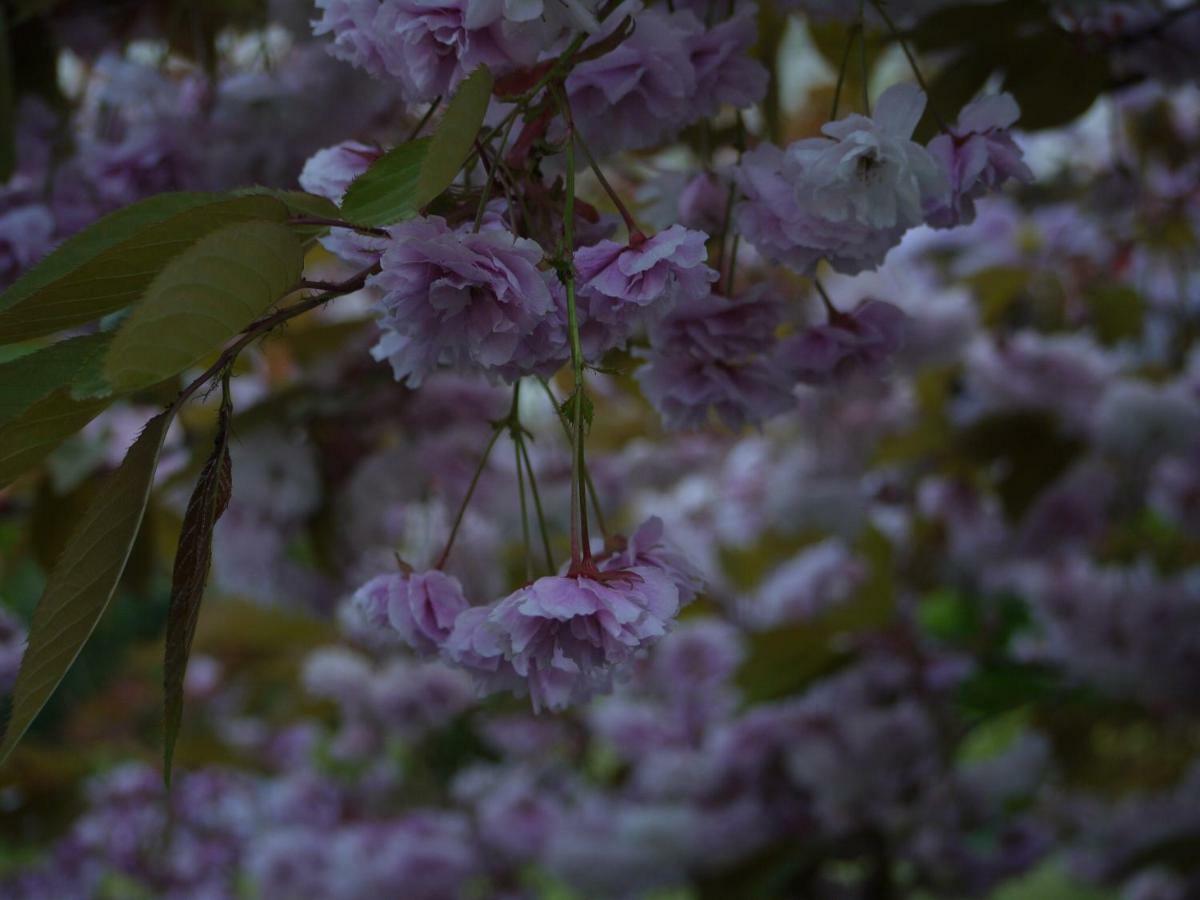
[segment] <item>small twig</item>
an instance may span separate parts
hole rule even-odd
[[[177,410],[207,382],[222,372],[248,346],[278,326],[331,301],[361,288],[370,276],[379,270],[377,264],[338,284],[337,289],[301,301],[263,317],[253,323],[231,344],[224,350],[212,365],[183,389],[169,409]]]
[[[304,216],[288,218],[288,224],[302,226],[306,225],[345,228],[372,236],[387,237],[388,233],[385,229],[376,227],[358,225],[344,220],[315,216]]]
[[[406,139],[406,143],[415,140],[422,130],[432,117],[440,105],[442,100],[441,94],[434,99],[428,109],[417,123]]]

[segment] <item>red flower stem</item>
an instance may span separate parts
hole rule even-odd
[[[833,304],[826,290],[819,280],[814,276],[813,281],[827,312],[829,320],[832,322],[839,318],[842,314]]]
[[[568,104],[565,99],[561,100],[568,129],[568,135],[576,141],[583,152],[591,169],[621,216],[628,230],[630,246],[638,246],[646,240],[645,234],[641,231],[631,213],[596,161],[587,144],[577,130]],[[569,249],[574,246],[568,243]]]

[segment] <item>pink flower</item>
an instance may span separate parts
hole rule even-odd
[[[706,234],[674,225],[648,239],[642,237],[625,245],[608,240],[576,250],[575,259],[584,326],[585,350],[589,356],[624,343],[638,326],[661,317],[678,302],[705,296],[719,275],[707,265]]]
[[[749,422],[758,423],[791,407],[791,381],[774,359],[775,343],[774,330],[779,318],[779,306],[757,293],[735,301],[711,294],[682,302],[651,328],[651,351],[646,355],[647,363],[636,374],[644,395],[660,413],[667,428],[703,428],[713,411],[730,429],[739,429]]]
[[[812,384],[826,384],[860,374],[871,376],[881,373],[902,345],[907,317],[898,307],[882,301],[866,300],[850,313],[835,313],[827,324],[816,326],[784,342],[781,348],[782,361],[800,382]]]
[[[651,567],[659,569],[671,579],[679,591],[681,605],[689,603],[704,587],[703,575],[686,557],[681,550],[665,537],[663,522],[658,516],[651,516],[640,525],[629,539],[617,537],[611,554],[601,562],[600,566],[603,571],[629,570],[638,567]]]
[[[377,359],[388,359],[397,378],[417,387],[429,373],[444,365],[510,379],[534,371],[547,362],[541,354],[557,350],[541,334],[541,328],[553,328],[558,310],[544,274],[539,268],[544,252],[536,242],[493,227],[474,233],[468,227],[453,230],[440,216],[412,220],[389,229],[390,240],[382,257],[382,270],[368,282],[381,291],[381,341],[372,352]]]
[[[677,614],[681,595],[673,579],[657,567],[641,566],[632,569],[584,575],[546,576],[485,608],[473,608],[460,615],[445,648],[448,658],[478,673],[485,688],[527,690],[536,711],[546,707],[556,711],[609,685],[613,669],[666,633],[667,622]]]
[[[363,613],[369,623],[379,626],[388,625],[413,649],[424,654],[436,653],[449,636],[459,614],[469,607],[458,580],[438,570],[423,572],[386,574],[374,578],[356,592],[352,601]]]
[[[981,98],[964,107],[954,128],[930,141],[927,149],[941,167],[950,185],[950,197],[927,208],[926,221],[934,227],[947,228],[975,221],[974,201],[1011,179],[1026,183],[1033,181],[1033,173],[1022,159],[1023,153],[1007,131],[1020,116],[1019,107],[1010,94],[1003,94]]]
[[[611,301],[645,307],[660,301],[672,303],[679,299],[702,296],[708,292],[708,286],[718,278],[717,273],[707,266],[706,234],[674,225],[649,238],[624,245],[608,240],[577,250],[575,260],[581,292],[598,295]]]
[[[350,183],[369,168],[383,153],[379,148],[355,141],[346,141],[320,150],[307,160],[299,177],[299,184],[307,192],[324,197],[336,203],[340,203]]]

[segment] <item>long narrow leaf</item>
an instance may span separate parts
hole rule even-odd
[[[131,448],[120,468],[104,482],[86,513],[75,528],[52,572],[32,618],[27,647],[14,688],[11,716],[0,749],[0,763],[7,758],[64,677],[93,632],[109,602],[124,569],[144,515],[158,458],[173,413],[172,409],[152,419]]]
[[[192,643],[211,563],[214,527],[228,505],[232,490],[232,466],[228,447],[231,407],[226,383],[225,399],[221,408],[214,448],[200,475],[185,514],[174,564],[172,589],[168,616],[164,663],[164,779],[169,786],[175,745],[182,720],[184,681]]]

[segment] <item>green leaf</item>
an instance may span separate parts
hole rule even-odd
[[[0,488],[4,488],[24,472],[32,468],[54,449],[98,415],[110,402],[109,398],[74,399],[68,389],[61,389],[33,404],[16,418],[0,426]]]
[[[1141,337],[1144,325],[1145,303],[1140,293],[1127,286],[1112,284],[1101,284],[1086,293],[1092,327],[1101,341],[1109,346],[1126,339],[1135,339]]]
[[[126,563],[143,518],[160,450],[174,412],[170,409],[151,420],[131,448],[120,468],[105,481],[92,504],[79,522],[51,574],[33,616],[27,646],[14,689],[11,714],[0,750],[0,762],[7,758],[71,666],[107,607]]]
[[[1005,751],[1030,730],[1031,718],[1029,708],[1018,707],[981,722],[967,732],[956,751],[956,760],[961,763],[974,763],[992,759]]]
[[[282,222],[288,217],[287,206],[268,196],[225,197],[215,194],[164,194],[128,207],[102,219],[58,248],[0,297],[0,343],[28,340],[82,324],[119,310],[138,299],[163,267],[202,237],[233,223],[260,220]]]
[[[990,895],[990,900],[1116,900],[1116,894],[1111,891],[1086,885],[1069,877],[1059,863],[1052,859],[1024,875],[1007,881]]]
[[[264,312],[297,284],[303,267],[303,250],[297,236],[285,225],[268,222],[251,222],[228,226],[208,235],[168,263],[145,291],[145,296],[119,330],[107,354],[104,373],[116,389],[127,390],[148,386],[180,372],[218,348]]]
[[[1060,477],[1080,455],[1082,444],[1077,438],[1066,433],[1052,416],[1039,410],[1014,410],[992,414],[972,423],[960,432],[956,441],[960,452],[978,464],[995,465],[999,472],[996,488],[1006,513],[1012,521],[1018,519],[1053,481]]]
[[[4,8],[0,5],[0,183],[7,181],[12,174],[16,161],[15,121],[16,103],[14,84],[15,80],[9,41],[11,33]]]
[[[271,197],[286,205],[290,213],[295,216],[314,216],[324,218],[339,218],[338,206],[325,197],[298,190],[283,190],[257,186],[236,192],[248,196],[266,196]]]
[[[423,138],[400,145],[387,152],[349,185],[342,203],[342,217],[354,223],[369,226],[387,225],[415,216],[419,208],[418,189],[423,164],[430,146],[430,138]]]
[[[98,386],[101,364],[111,338],[110,334],[99,333],[65,340],[0,365],[0,426],[20,416],[30,406],[60,388],[72,387],[74,396],[78,399],[94,392]]]
[[[164,657],[164,779],[169,786],[174,750],[182,719],[184,680],[203,595],[210,568],[214,527],[227,507],[232,493],[232,465],[228,447],[231,407],[227,391],[220,413],[214,448],[199,477],[185,514],[174,564]]]
[[[1061,29],[1052,27],[1042,34],[1024,38],[1013,44],[1006,62],[1003,89],[1012,93],[1020,106],[1021,116],[1018,125],[1022,130],[1031,131],[1059,127],[1070,123],[1085,113],[1108,87],[1111,78],[1107,59],[1104,53],[1089,48],[1075,36]],[[1028,65],[1031,59],[1054,59],[1061,70],[1071,72],[1071,77],[1048,80]]]
[[[417,207],[424,207],[451,185],[469,156],[484,120],[491,96],[493,84],[492,75],[486,67],[480,66],[460,84],[448,105],[433,135],[422,165],[417,190]]]
[[[407,142],[385,153],[370,168],[351,183],[342,202],[342,217],[356,224],[367,226],[383,226],[411,218],[452,184],[470,153],[483,121],[492,92],[492,76],[482,65],[461,83],[446,109],[432,137]]]
[[[590,431],[594,415],[594,404],[590,397],[584,392],[582,399],[582,418],[585,433]],[[572,428],[575,420],[575,411],[576,393],[572,393],[560,406],[560,414]]]
[[[239,195],[272,197],[285,205],[292,217],[309,217],[321,219],[341,219],[341,213],[336,204],[324,197],[302,191],[282,190],[257,186],[234,192]],[[311,240],[328,231],[329,225],[291,225],[293,229],[306,240]]]

